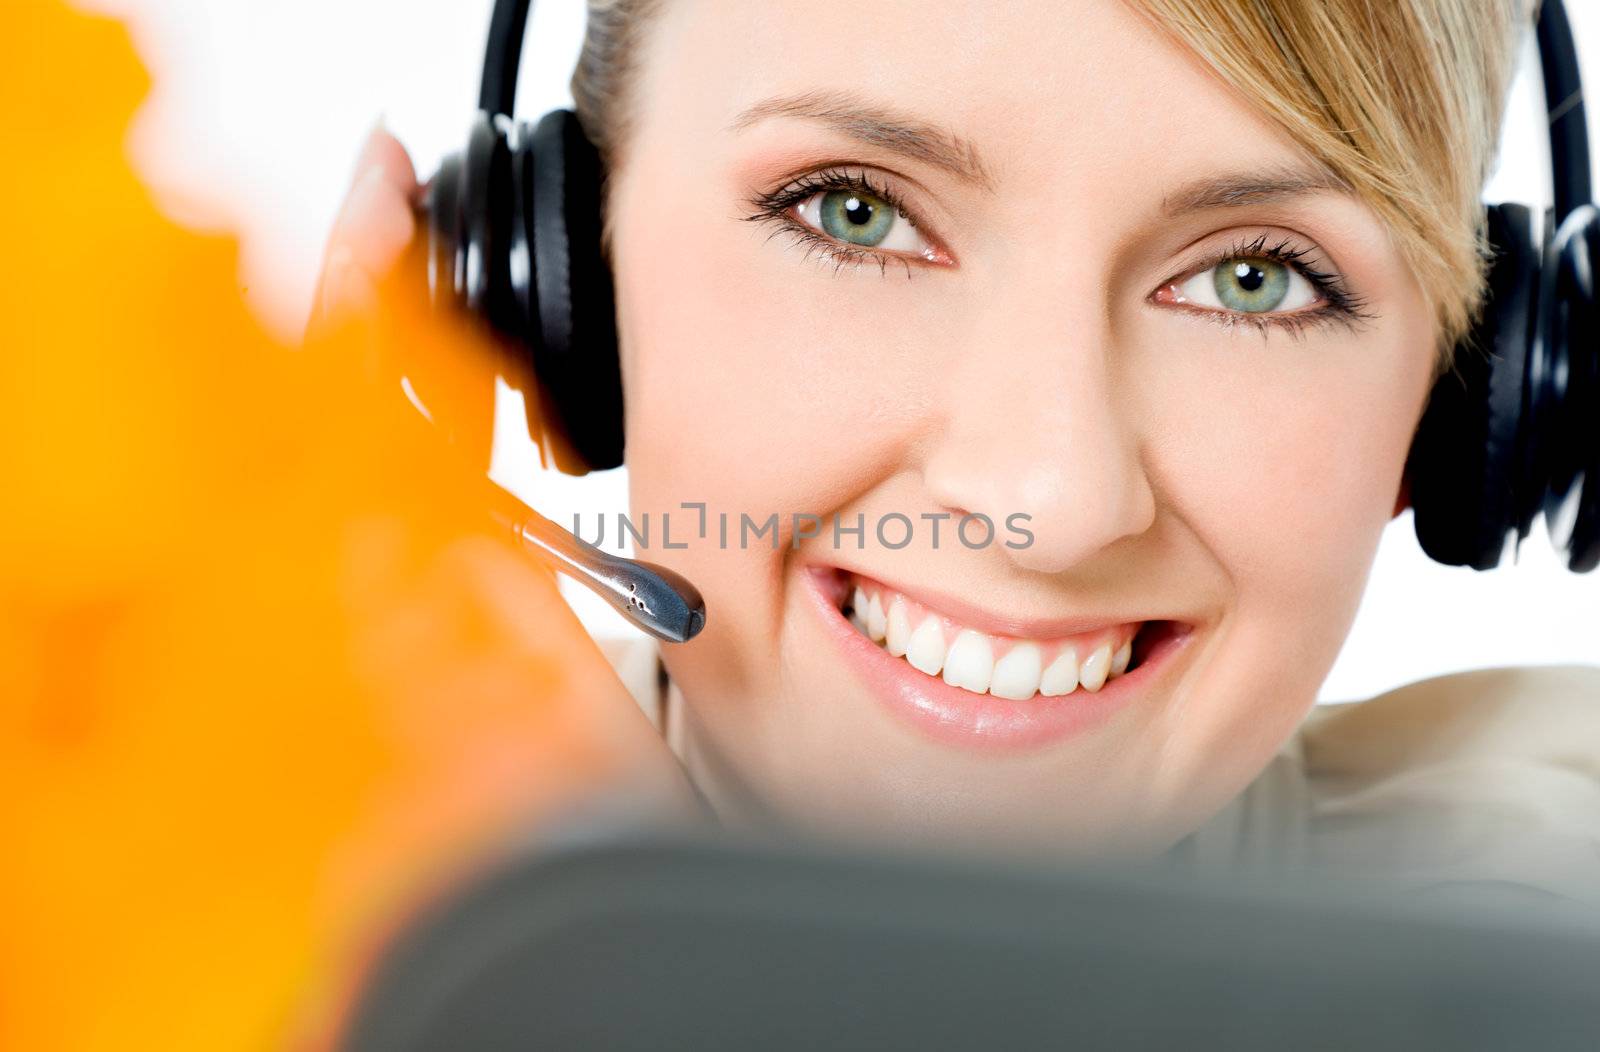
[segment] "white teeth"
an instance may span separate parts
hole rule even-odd
[[[918,627],[909,640],[905,657],[912,666],[930,676],[938,676],[944,663],[946,652],[942,628],[937,617],[930,614]]]
[[[896,657],[906,656],[912,633],[904,600],[898,597],[891,601],[887,617],[886,640],[886,649],[889,654]]]
[[[1062,696],[1073,692],[1078,686],[1078,667],[1076,649],[1066,646],[1043,673],[1040,682],[1040,693],[1048,697]]]
[[[994,660],[995,639],[973,629],[960,629],[947,650],[942,618],[930,612],[913,630],[908,601],[894,593],[886,608],[881,594],[868,595],[862,586],[853,587],[848,620],[859,632],[881,645],[891,656],[902,657],[927,676],[941,676],[946,683],[972,692],[1021,701],[1040,695],[1053,698],[1070,694],[1080,687],[1093,693],[1102,689],[1109,679],[1124,674],[1131,666],[1133,639],[1124,640],[1113,652],[1111,641],[1102,642],[1080,663],[1077,647],[1064,645],[1047,668],[1041,669],[1044,653],[1040,644],[1014,640],[1002,658]]]
[[[1027,700],[1037,692],[1040,686],[1042,655],[1039,647],[1032,643],[1018,643],[995,664],[989,686],[989,693],[995,696],[1015,700]]]
[[[1080,673],[1080,683],[1089,692],[1097,692],[1105,683],[1110,670],[1111,658],[1110,643],[1103,643],[1093,651],[1083,663]]]
[[[870,597],[866,610],[867,631],[870,637],[877,642],[884,642],[887,630],[885,613],[879,595],[875,594]]]
[[[991,647],[987,638],[973,630],[967,629],[960,632],[949,650],[944,662],[943,677],[947,684],[963,688],[976,693],[988,692],[994,665]]]
[[[1124,642],[1113,655],[1111,659],[1110,672],[1112,676],[1120,675],[1126,672],[1131,661],[1131,651],[1132,639]]]

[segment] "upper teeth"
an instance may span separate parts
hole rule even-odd
[[[1080,688],[1096,693],[1110,679],[1127,672],[1131,659],[1134,625],[1125,625],[1081,639],[1042,642],[995,637],[956,625],[949,639],[944,618],[891,591],[868,590],[857,584],[850,595],[850,621],[860,632],[927,675],[940,676],[952,686],[1014,700],[1025,700],[1036,696],[1059,697]]]

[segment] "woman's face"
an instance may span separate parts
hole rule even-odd
[[[1121,2],[782,0],[670,0],[644,38],[632,129],[611,195],[634,522],[671,512],[673,550],[650,549],[703,589],[711,616],[702,637],[665,655],[685,699],[685,755],[700,784],[724,812],[775,815],[840,831],[892,830],[908,838],[1042,840],[1068,850],[1161,850],[1201,823],[1255,776],[1309,708],[1352,620],[1381,530],[1396,508],[1406,450],[1428,388],[1434,343],[1431,308],[1375,215],[1330,182],[1242,98]],[[1132,637],[1131,667],[1119,676],[1115,652]]]

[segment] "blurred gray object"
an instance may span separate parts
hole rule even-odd
[[[1600,927],[1587,918],[1352,894],[1346,885],[1202,880],[1173,869],[1049,871],[1021,866],[850,854],[839,848],[656,837],[589,842],[512,859],[419,918],[375,971],[342,1047],[353,1052],[483,1051],[536,1049],[944,1049],[1066,1047],[1133,1049],[1600,1049]]]

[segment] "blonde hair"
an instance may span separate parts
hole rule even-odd
[[[1482,308],[1486,262],[1481,195],[1495,159],[1499,131],[1522,31],[1531,20],[1530,0],[1126,0],[1196,55],[1383,219],[1436,312],[1441,369]],[[589,0],[586,36],[571,86],[577,115],[609,167],[616,164],[632,118],[629,105],[639,38],[661,0]]]

